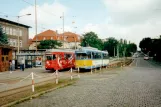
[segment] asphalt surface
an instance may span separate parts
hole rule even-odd
[[[161,107],[161,66],[151,61],[147,61],[142,58],[138,58],[133,61],[133,62],[129,67],[119,68],[108,71],[106,70],[99,73],[87,74],[83,74],[80,79],[76,84],[62,88],[46,94],[34,99],[15,105],[17,107]]]

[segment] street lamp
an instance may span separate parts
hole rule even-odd
[[[20,35],[19,30],[19,18],[24,16],[28,16],[32,14],[24,14],[26,15],[17,16],[16,15],[18,24],[17,28],[18,26],[17,37],[18,35],[17,40],[18,44],[17,49],[18,54],[19,52],[19,51],[20,45],[19,47],[20,43],[19,45],[20,39],[19,41],[20,37],[19,39],[20,36],[19,33]]]
[[[35,31],[36,43],[36,53],[37,51],[37,6],[36,8],[37,3],[36,0],[35,1]]]

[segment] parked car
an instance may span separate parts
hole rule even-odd
[[[144,60],[149,60],[149,57],[148,56],[144,56]]]

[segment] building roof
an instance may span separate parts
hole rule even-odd
[[[9,20],[1,18],[0,17],[0,21],[6,22],[9,23],[20,26],[28,28],[32,28],[30,26],[19,23]]]
[[[29,45],[32,44],[32,39],[29,39],[28,42]]]
[[[52,40],[57,40],[61,41],[65,40],[67,42],[76,42],[74,41],[79,42],[80,42],[80,36],[77,34],[70,32],[66,32],[62,34],[56,34],[58,33],[52,30],[49,30],[45,31],[35,36],[32,41],[35,42],[37,37],[37,41],[41,41],[45,39],[46,40],[51,40],[52,37]]]
[[[79,42],[80,42],[80,36],[77,34],[70,32],[66,32],[62,34],[59,35],[63,37],[64,36],[65,41],[70,42],[76,42],[74,41]]]
[[[51,30],[48,30],[43,32],[39,34],[38,34],[34,37],[32,41],[36,41],[37,38],[37,41],[41,41],[44,40],[45,37],[45,40],[51,40],[52,37],[52,40],[57,40],[57,33],[55,31]]]

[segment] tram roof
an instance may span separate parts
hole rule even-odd
[[[78,53],[82,53],[91,52],[96,52],[107,53],[108,55],[108,52],[106,51],[101,51],[96,48],[90,47],[83,47],[78,49],[74,52]]]
[[[45,51],[47,52],[45,53],[52,52],[76,52],[74,50],[70,49],[49,49]]]

